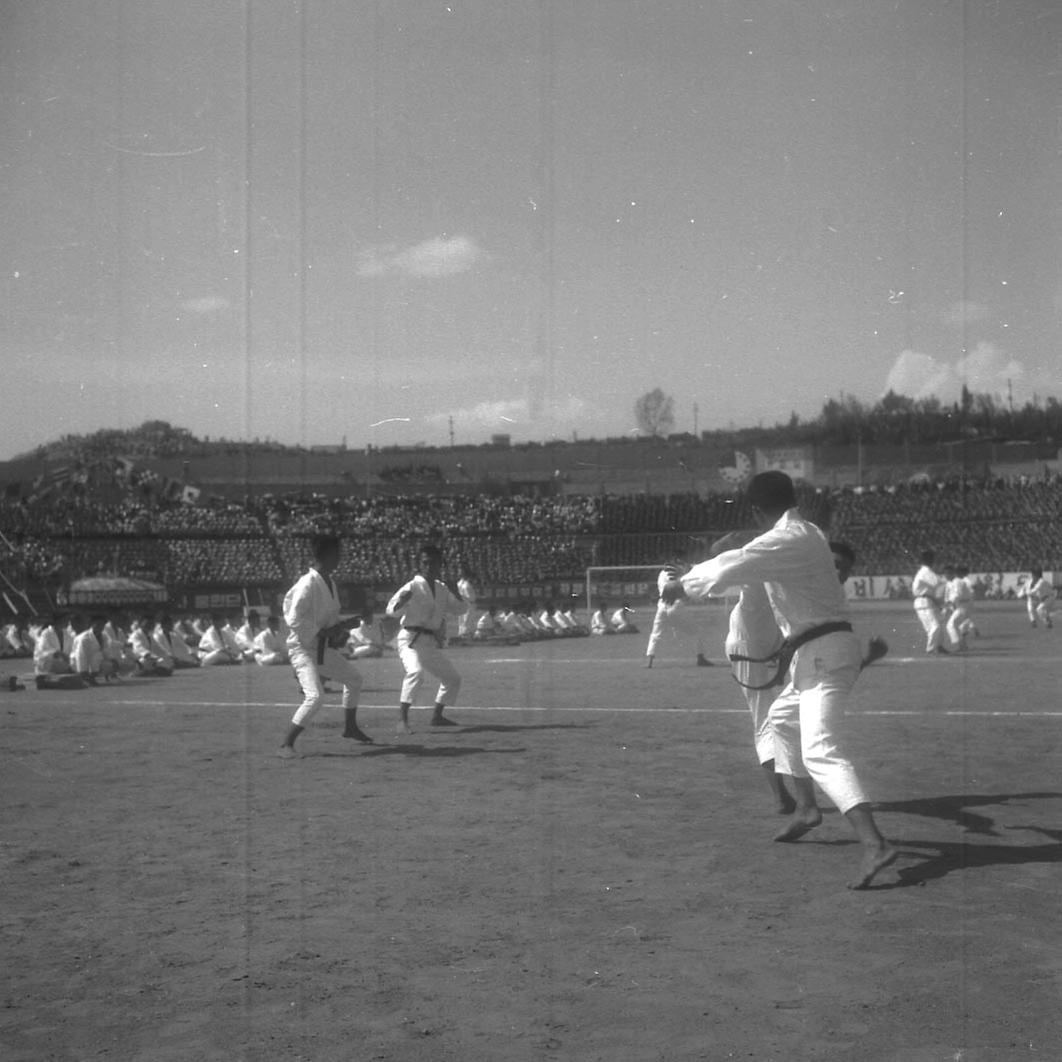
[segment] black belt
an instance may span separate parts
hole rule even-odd
[[[739,654],[729,654],[729,659],[733,662],[768,663],[777,661],[776,670],[770,681],[761,685],[752,685],[740,682],[734,675],[736,681],[746,689],[761,690],[784,684],[784,678],[794,655],[799,648],[813,640],[832,633],[843,632],[852,632],[852,625],[846,621],[833,621],[814,626],[799,634],[784,640],[779,648],[774,653],[760,659]]]
[[[419,626],[403,626],[403,630],[413,633],[414,637],[409,640],[410,648],[414,645],[417,639],[420,635],[424,634],[434,637],[438,642],[439,638],[439,632],[433,629]]]

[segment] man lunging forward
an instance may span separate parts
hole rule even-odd
[[[357,704],[362,682],[360,674],[350,661],[341,655],[333,643],[345,641],[349,634],[347,628],[339,623],[340,602],[332,574],[338,566],[340,557],[340,541],[335,535],[317,535],[312,540],[313,561],[308,572],[299,579],[286,594],[283,604],[284,617],[290,632],[287,638],[289,656],[304,697],[292,720],[278,756],[289,759],[295,756],[295,741],[320,707],[324,694],[321,678],[330,678],[343,683],[342,700],[345,717],[344,737],[367,743],[372,740],[358,728],[356,720]]]
[[[426,671],[441,680],[430,725],[439,727],[457,725],[443,714],[446,706],[453,704],[461,685],[460,675],[441,647],[445,621],[448,615],[460,616],[467,610],[467,604],[441,580],[442,552],[437,546],[429,545],[421,550],[418,573],[392,596],[386,608],[387,615],[400,617],[401,627],[395,643],[405,671],[400,697],[398,729],[400,733],[410,733],[409,712]]]
[[[858,876],[850,887],[865,888],[882,869],[894,862],[899,853],[881,835],[853,764],[844,756],[838,736],[848,697],[860,670],[860,648],[849,621],[847,604],[826,538],[817,527],[800,517],[792,480],[782,472],[768,471],[754,476],[746,494],[762,533],[745,547],[724,552],[690,570],[681,579],[682,590],[694,597],[717,596],[730,587],[763,582],[783,635],[794,650],[789,678],[795,697],[781,697],[771,706],[770,719],[775,736],[776,770],[793,778],[797,804],[792,820],[776,839],[793,841],[821,823],[821,815],[814,801],[814,782],[818,784],[849,821],[863,847]]]

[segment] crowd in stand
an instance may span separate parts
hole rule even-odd
[[[580,577],[588,566],[655,564],[693,547],[698,533],[721,532],[751,524],[740,494],[555,496],[446,495],[340,498],[304,494],[262,497],[243,506],[226,503],[203,507],[144,499],[107,503],[63,495],[34,503],[0,499],[0,569],[12,582],[71,580],[105,571],[150,576],[170,586],[198,584],[224,586],[277,585],[293,579],[305,567],[307,535],[325,528],[343,537],[343,565],[337,575],[344,582],[392,584],[407,575],[425,538],[442,542],[453,565],[471,569],[482,583],[527,583]],[[801,491],[803,512],[855,547],[862,572],[882,574],[906,573],[923,547],[960,560],[973,571],[997,571],[1039,563],[1048,569],[1062,568],[1062,481],[1055,477],[1016,481],[959,479],[880,488]]]

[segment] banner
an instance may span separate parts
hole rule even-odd
[[[771,470],[783,471],[795,481],[812,479],[815,469],[811,447],[795,447],[789,448],[756,449],[756,473]]]

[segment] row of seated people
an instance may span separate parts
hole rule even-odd
[[[55,685],[72,688],[135,673],[142,676],[167,677],[180,669],[243,663],[273,664],[287,662],[285,634],[277,617],[271,615],[264,627],[255,613],[235,624],[220,614],[175,620],[166,613],[157,618],[145,611],[131,621],[122,613],[54,614],[48,622],[38,622],[15,618],[0,631],[0,657],[9,659],[32,658],[35,681],[40,689]]]
[[[831,535],[850,543],[857,552],[863,570],[873,573],[902,573],[917,567],[916,557],[924,548],[932,548],[939,554],[962,558],[972,571],[1003,571],[1027,565],[1030,558],[1037,558],[1047,570],[1062,569],[1062,524],[1052,521],[1018,519],[983,523],[972,522],[887,524],[878,526],[842,525],[831,528]]]
[[[876,488],[849,488],[836,491],[829,495],[834,524],[872,523],[878,525],[890,523],[976,521],[1022,518],[1039,519],[1057,519],[1062,517],[1062,488],[1056,476],[1044,479],[1011,482],[995,480],[981,481],[959,479]]]
[[[10,498],[0,499],[0,526],[8,534],[99,536],[139,536],[161,534],[261,536],[266,533],[261,517],[254,509],[231,503],[220,503],[209,506],[194,506],[162,499],[130,499],[106,502],[87,497],[66,493],[32,501]]]
[[[340,534],[407,538],[441,535],[569,534],[584,535],[723,529],[748,525],[750,515],[739,491],[682,494],[574,495],[539,497],[524,495],[441,495],[345,497],[300,494],[254,498],[243,504],[216,502],[208,506],[191,506],[163,499],[142,499],[107,502],[64,494],[32,501],[0,497],[0,528],[8,534],[69,535],[73,536],[174,534],[243,537],[304,535],[326,524]],[[825,489],[797,485],[801,507],[810,518],[825,524],[832,509],[844,522],[1062,516],[1062,478],[1054,475],[1036,479],[1014,479],[958,477],[939,481]]]

